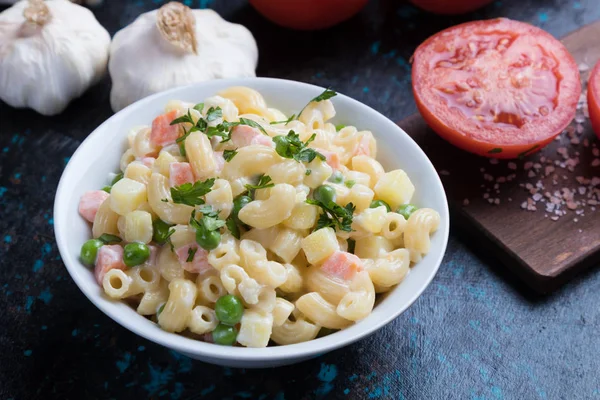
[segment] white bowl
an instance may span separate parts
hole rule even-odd
[[[407,172],[416,188],[414,203],[421,207],[433,208],[441,214],[441,223],[438,231],[433,235],[430,253],[412,269],[404,281],[386,295],[367,318],[345,329],[325,337],[299,344],[255,349],[249,348],[221,346],[194,340],[162,330],[156,325],[122,302],[109,299],[95,280],[92,271],[81,263],[78,257],[82,245],[91,235],[90,225],[78,214],[78,203],[81,195],[86,191],[100,188],[107,184],[107,175],[118,170],[120,157],[126,148],[126,136],[129,129],[137,125],[150,124],[154,117],[161,113],[168,100],[175,99],[196,103],[230,86],[248,86],[262,93],[268,104],[290,114],[298,111],[310,100],[322,92],[323,88],[299,82],[266,78],[219,80],[174,89],[153,95],[135,103],[115,114],[90,134],[73,155],[63,173],[57,191],[54,209],[54,228],[59,251],[70,275],[81,290],[100,310],[125,328],[151,341],[205,362],[234,367],[269,367],[290,364],[314,357],[357,341],[379,329],[406,310],[422,293],[432,280],[440,265],[446,248],[449,232],[449,214],[446,196],[440,179],[429,159],[413,140],[393,122],[371,108],[343,95],[339,95],[332,100],[337,112],[334,122],[355,125],[360,129],[371,130],[378,141],[378,159],[387,170],[401,168]]]

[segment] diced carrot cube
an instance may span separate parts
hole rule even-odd
[[[177,117],[177,110],[173,110],[157,117],[153,120],[150,137],[150,142],[156,146],[164,146],[175,142],[175,140],[179,137],[180,131],[179,125],[170,125],[173,120]]]
[[[102,286],[103,278],[107,272],[113,269],[125,270],[126,267],[123,261],[123,248],[119,245],[103,245],[98,251],[94,272],[95,277],[98,283]]]
[[[337,251],[325,261],[321,267],[322,272],[334,277],[345,280],[350,280],[359,272],[363,270],[363,266],[360,258],[353,254],[341,251]]]
[[[108,193],[102,190],[95,190],[93,191],[89,191],[83,194],[80,200],[79,205],[79,212],[88,222],[93,222],[98,209],[103,202],[109,197]]]
[[[195,180],[190,164],[186,162],[174,162],[169,165],[170,175],[170,186],[172,187],[179,186],[186,183],[194,183]]]
[[[213,268],[208,262],[208,252],[196,244],[191,244],[189,245],[183,246],[175,250],[175,252],[182,267],[186,270],[193,273],[198,273],[202,274]],[[196,248],[192,261],[187,261],[194,250]]]

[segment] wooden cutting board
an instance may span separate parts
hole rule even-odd
[[[422,148],[430,158],[440,175],[447,193],[453,217],[452,221],[469,234],[472,245],[483,249],[512,270],[534,289],[543,293],[552,291],[576,273],[587,267],[600,264],[600,200],[596,206],[593,201],[600,199],[600,145],[588,120],[580,108],[577,118],[559,138],[541,151],[522,160],[492,160],[467,153],[445,142],[432,131],[417,113],[398,123]],[[600,58],[600,20],[567,35],[562,41],[579,64],[585,94],[590,70]],[[559,195],[564,195],[560,205],[546,205],[559,200]],[[569,163],[578,158],[579,163],[569,169]],[[564,197],[571,198],[570,191],[574,191],[571,201],[565,202]]]

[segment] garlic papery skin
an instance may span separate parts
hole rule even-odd
[[[116,33],[111,43],[109,69],[112,80],[111,105],[115,112],[142,98],[164,90],[193,83],[223,78],[254,77],[258,58],[258,49],[252,34],[243,26],[225,21],[213,10],[192,10],[180,3],[171,2],[156,10],[142,14],[133,23]]]
[[[71,100],[78,97],[106,73],[110,43],[110,35],[98,22],[90,10],[66,0],[53,0],[45,2],[38,0],[22,0],[0,13],[0,99],[15,108],[31,108],[44,115],[55,115],[64,110]]]

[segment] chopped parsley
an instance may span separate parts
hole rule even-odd
[[[275,186],[274,185],[270,176],[266,175],[262,174],[264,175],[261,175],[257,184],[256,185],[250,184],[246,184],[245,186],[248,191],[252,192],[259,189],[263,189],[271,187]]]
[[[235,238],[239,240],[240,238],[240,230],[238,225],[233,216],[230,216],[226,221],[226,226],[230,232]]]
[[[299,113],[291,115],[287,120],[279,121],[274,121],[270,122],[270,125],[282,124],[286,125],[293,120],[299,118],[302,113],[310,103],[315,102],[320,102],[331,98],[337,96],[336,92],[328,88],[319,95],[309,101]]]
[[[186,261],[187,262],[192,262],[196,253],[198,249],[197,247],[191,247],[189,248],[188,249],[188,255]]]
[[[331,98],[337,96],[336,92],[328,88],[325,91],[316,97],[310,100],[308,104],[298,113],[298,117],[299,117],[309,104],[313,102],[320,102]]]
[[[311,175],[312,171],[311,169],[306,169],[305,175],[307,176]]]
[[[223,156],[225,160],[225,161],[230,162],[238,153],[237,149],[233,150],[224,150],[223,152]]]
[[[105,244],[114,244],[122,242],[122,239],[118,236],[110,234],[105,233],[98,237],[98,241],[99,240]]]
[[[222,138],[221,142],[226,142],[231,140],[231,134],[232,130],[235,126],[244,125],[250,126],[258,129],[264,134],[268,136],[267,132],[261,125],[254,121],[246,118],[241,118],[236,122],[230,122],[226,121],[214,127],[208,127],[206,131],[206,135],[210,138],[217,136]]]
[[[270,125],[283,124],[287,125],[290,122],[296,118],[296,116],[297,115],[293,114],[286,120],[282,121],[274,121],[270,122]]]
[[[213,249],[220,242],[219,229],[224,226],[225,226],[226,222],[218,217],[219,211],[215,211],[211,206],[203,206],[197,210],[202,214],[202,218],[199,220],[196,219],[196,210],[193,210],[190,219],[189,223],[195,230],[198,244],[205,248],[202,243],[198,242],[198,236],[210,236],[210,232],[216,232],[219,240],[215,241]]]
[[[356,183],[356,181],[354,180],[348,180],[344,182],[345,186],[349,188],[352,188]]]
[[[337,132],[338,132],[347,126],[343,124],[337,124],[339,125],[335,125],[335,128]]]
[[[213,108],[215,107],[211,107],[207,112],[206,119],[207,122],[211,122],[217,119],[222,118],[222,109],[219,107]]]
[[[352,203],[348,203],[344,208],[333,201],[325,203],[319,200],[307,199],[306,203],[318,206],[324,211],[319,216],[315,230],[327,227],[331,227],[335,230],[339,229],[342,231],[349,232],[353,231],[351,227],[353,219],[353,214],[355,207]]]
[[[488,154],[494,154],[501,153],[503,151],[502,148],[494,148],[490,150],[489,149]]]
[[[282,157],[295,160],[298,162],[311,162],[317,157],[322,160],[326,160],[325,156],[314,149],[307,147],[311,142],[315,140],[316,136],[314,132],[306,142],[302,142],[297,134],[292,130],[290,130],[286,137],[281,135],[273,137],[273,140],[276,144],[276,152]]]
[[[211,178],[204,181],[198,181],[193,184],[191,183],[186,183],[182,185],[170,188],[171,195],[174,203],[192,206],[200,205],[205,203],[203,196],[210,192],[216,178]]]

